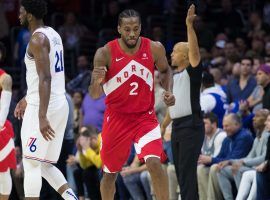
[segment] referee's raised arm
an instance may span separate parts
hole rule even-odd
[[[188,55],[190,64],[192,67],[197,67],[199,63],[201,58],[200,55],[199,47],[197,38],[193,25],[194,20],[196,17],[195,10],[195,6],[192,4],[188,10],[187,16],[186,18],[187,34],[189,51]]]

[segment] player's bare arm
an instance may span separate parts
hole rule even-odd
[[[39,79],[39,95],[40,99],[39,112],[39,122],[41,134],[42,134],[45,140],[52,140],[55,134],[53,129],[52,129],[46,116],[50,97],[51,89],[51,83],[50,64],[49,57],[50,47],[48,39],[44,34],[40,33],[35,33],[32,37],[29,43],[29,47],[28,52],[29,55],[34,57],[35,62]]]
[[[92,74],[91,82],[89,88],[89,93],[92,98],[95,99],[99,98],[104,92],[103,93],[102,83],[104,82],[107,70],[107,66],[109,65],[108,59],[109,55],[108,51],[108,47],[104,46],[106,47],[102,47],[97,50],[94,57],[94,68]]]
[[[187,33],[189,49],[188,57],[189,55],[189,61],[192,67],[197,67],[200,62],[200,54],[198,42],[197,38],[193,25],[194,21],[196,17],[195,11],[195,7],[193,4],[189,7],[186,19]]]
[[[6,121],[9,111],[11,99],[12,93],[12,79],[10,75],[6,73],[4,73],[0,78],[0,84],[2,91],[1,95],[0,110],[0,129],[3,127]]]
[[[167,106],[171,106],[175,104],[175,98],[171,91],[172,81],[171,83],[172,77],[172,72],[167,60],[166,56],[166,52],[164,46],[159,42],[153,42],[152,40],[151,45],[151,47],[155,64],[161,75],[161,83],[162,87],[167,91],[164,94],[164,102],[165,102]]]
[[[0,85],[2,90],[9,91],[11,92],[12,90],[12,79],[10,75],[6,73],[2,75],[0,79]]]

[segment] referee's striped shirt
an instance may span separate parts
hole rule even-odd
[[[169,110],[171,119],[175,119],[187,116],[194,114],[198,114],[201,113],[200,100],[200,92],[202,77],[202,67],[201,63],[196,67],[188,66],[187,68],[182,71],[178,73],[175,73],[173,77],[173,93],[175,97],[176,101],[174,106],[169,107]]]

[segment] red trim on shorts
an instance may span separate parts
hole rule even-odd
[[[28,156],[23,156],[27,159],[36,160],[41,162],[52,163],[57,163],[57,161],[52,161],[44,159],[42,159],[34,157]]]

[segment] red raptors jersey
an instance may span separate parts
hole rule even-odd
[[[10,168],[12,169],[16,169],[16,160],[14,143],[12,138],[14,137],[14,133],[12,125],[7,119],[4,125],[0,131],[0,172],[4,172],[8,169]]]
[[[149,39],[141,37],[141,43],[139,48],[137,52],[133,55],[127,55],[121,48],[119,44],[118,39],[116,39],[108,43],[111,53],[111,64],[106,75],[105,82],[103,86],[104,91],[107,96],[105,102],[108,109],[112,109],[115,111],[125,113],[136,113],[148,111],[153,109],[154,103],[154,61],[152,57],[151,47],[150,46],[151,42]]]

